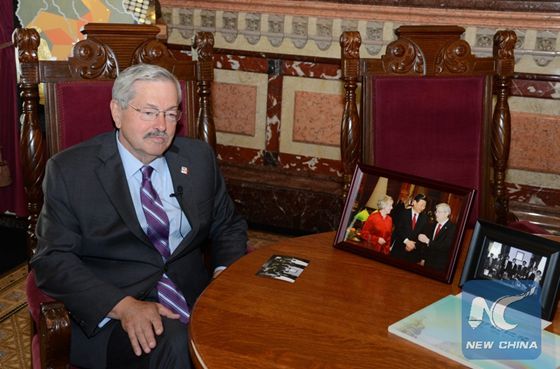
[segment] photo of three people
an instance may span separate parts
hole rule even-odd
[[[384,177],[364,176],[359,187],[346,230],[344,241],[380,254],[438,272],[446,271],[457,240],[457,220],[463,207],[463,198],[455,194],[409,183],[402,182]]]

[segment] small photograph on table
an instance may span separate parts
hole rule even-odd
[[[551,320],[555,312],[560,291],[560,243],[548,238],[520,231],[501,225],[479,219],[475,225],[460,280],[459,286],[463,287],[465,283],[475,280],[488,280],[495,281],[500,287],[509,288],[515,292],[524,293],[536,286],[535,281],[540,287],[540,293],[541,317],[546,320]]]
[[[261,268],[256,274],[260,276],[276,279],[292,283],[294,283],[304,270],[309,264],[309,260],[302,259],[294,256],[278,255],[273,255],[263,264]]]

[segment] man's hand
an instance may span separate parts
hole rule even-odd
[[[173,319],[179,319],[180,316],[159,303],[153,302],[141,301],[129,296],[127,296],[116,304],[115,307],[107,314],[111,318],[120,320],[122,327],[128,334],[134,353],[139,357],[143,352],[147,354],[156,346],[156,340],[155,335],[161,335],[163,332],[163,326],[161,316],[167,317]]]
[[[405,249],[408,253],[409,252],[413,251],[416,247],[415,242],[410,240],[409,240],[405,242]]]
[[[425,234],[419,234],[418,237],[419,241],[427,244],[431,241],[430,240]]]

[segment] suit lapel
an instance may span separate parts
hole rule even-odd
[[[190,242],[198,232],[200,224],[197,206],[193,196],[194,192],[192,177],[190,170],[191,164],[189,158],[179,154],[179,150],[176,146],[172,146],[165,155],[175,191],[180,185],[183,190],[183,195],[177,198],[182,210],[188,219],[191,229],[188,235],[183,239],[174,252],[172,256],[176,255],[183,251],[192,242]]]
[[[123,223],[130,229],[133,234],[151,248],[153,247],[140,225],[137,218],[127,182],[124,173],[124,169],[117,148],[114,133],[106,139],[99,153],[99,157],[103,163],[95,170],[98,178],[119,216],[123,219]],[[122,173],[122,175],[115,175],[115,173]],[[127,194],[127,196],[122,195]]]

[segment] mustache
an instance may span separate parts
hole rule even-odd
[[[146,138],[157,137],[168,137],[168,136],[167,132],[158,130],[156,130],[148,133],[144,136],[145,140]]]

